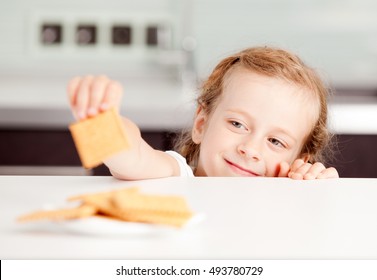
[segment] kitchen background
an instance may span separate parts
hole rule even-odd
[[[308,64],[317,68],[334,91],[330,106],[330,127],[337,136],[337,151],[331,163],[336,166],[343,177],[377,177],[377,169],[374,162],[377,149],[377,3],[371,0],[353,0],[349,1],[329,0],[268,0],[264,1],[246,0],[221,1],[217,0],[109,0],[105,1],[93,0],[16,0],[10,1],[0,0],[0,174],[71,175],[75,174],[100,175],[109,174],[103,166],[90,171],[82,169],[67,128],[73,120],[69,111],[65,90],[68,80],[75,75],[94,74],[105,74],[122,82],[125,89],[122,113],[135,121],[141,128],[145,139],[156,148],[169,149],[176,132],[190,125],[193,109],[193,100],[198,87],[218,61],[225,56],[243,48],[256,45],[271,45],[286,48],[300,55]]]

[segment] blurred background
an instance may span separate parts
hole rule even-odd
[[[299,55],[305,62],[318,70],[333,91],[330,107],[329,125],[337,140],[336,153],[329,163],[337,167],[342,177],[377,177],[377,169],[374,164],[377,147],[377,3],[371,0],[268,0],[264,1],[244,0],[109,0],[105,1],[93,0],[16,0],[10,1],[0,0],[0,175],[108,175],[107,168],[101,166],[93,170],[86,170],[82,168],[67,127],[73,120],[69,109],[65,91],[67,82],[75,75],[104,74],[121,82],[126,88],[121,112],[140,125],[144,138],[155,148],[170,149],[176,133],[191,124],[197,89],[218,61],[228,55],[247,47],[258,45],[269,45],[288,49]]]

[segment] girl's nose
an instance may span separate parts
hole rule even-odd
[[[257,161],[261,160],[261,157],[260,148],[258,148],[258,145],[252,144],[250,141],[246,141],[238,145],[238,152],[243,156],[249,159],[251,159],[255,161]]]

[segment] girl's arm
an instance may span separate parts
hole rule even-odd
[[[116,178],[126,180],[134,180],[179,176],[179,166],[175,159],[166,153],[152,148],[141,136],[139,128],[134,123],[128,119],[123,119],[123,121],[130,145],[130,148],[105,160],[104,163],[109,169],[112,175]]]
[[[179,176],[179,168],[178,164],[174,158],[164,152],[160,151],[154,149],[143,140],[139,128],[131,120],[124,118],[123,121],[130,145],[129,149],[104,160],[104,162],[108,167],[113,176],[119,179],[132,180],[167,177],[172,176]],[[94,116],[101,112],[109,109],[115,107],[119,110],[123,92],[123,88],[118,82],[111,80],[104,76],[92,77],[94,76],[88,76],[84,77],[76,77],[71,80],[68,85],[67,90],[72,111],[76,119],[80,120]]]

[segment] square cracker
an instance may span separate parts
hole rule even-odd
[[[122,121],[119,115],[115,109],[110,109],[95,116],[75,123],[70,125],[69,128],[72,136],[82,164],[86,168],[92,168],[101,164],[104,160],[110,156],[128,148],[129,145]]]

